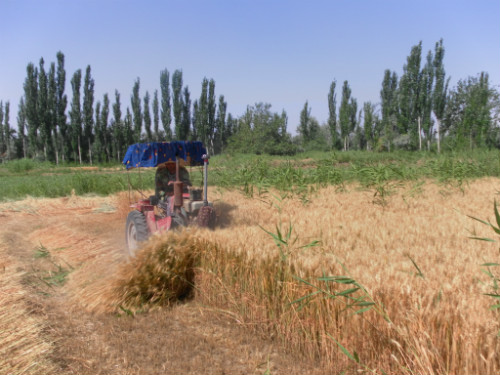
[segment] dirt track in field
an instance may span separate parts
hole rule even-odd
[[[125,314],[98,314],[90,312],[86,306],[91,297],[92,285],[107,279],[124,259],[124,226],[126,211],[120,197],[68,197],[55,199],[31,199],[0,204],[0,264],[0,280],[10,278],[23,297],[17,300],[15,308],[34,320],[32,341],[39,340],[49,344],[49,350],[41,351],[37,358],[41,366],[30,367],[29,373],[96,374],[284,374],[321,373],[317,369],[285,353],[269,339],[252,335],[228,314],[201,306],[195,299],[178,305],[131,316]],[[21,318],[11,324],[20,327],[27,323]],[[6,315],[10,314],[8,305]]]

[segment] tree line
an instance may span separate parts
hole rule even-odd
[[[422,60],[422,42],[412,47],[403,69],[401,77],[389,69],[385,70],[383,77],[379,103],[365,102],[359,109],[357,101],[353,96],[348,81],[344,81],[341,89],[340,108],[336,111],[336,80],[331,83],[328,98],[329,117],[326,123],[320,126],[315,118],[311,116],[307,100],[301,113],[296,144],[306,149],[334,149],[343,150],[356,149],[361,150],[390,151],[395,149],[418,150],[435,150],[440,153],[443,142],[447,149],[469,149],[485,147],[500,148],[499,115],[500,111],[499,94],[490,84],[488,74],[484,72],[475,77],[459,80],[455,88],[449,89],[450,76],[447,78],[443,62],[445,51],[442,38],[435,46],[434,51],[428,51],[426,58]]]
[[[116,89],[112,98],[106,93],[100,101],[94,98],[94,82],[90,65],[73,73],[70,81],[71,101],[66,91],[65,55],[59,51],[47,70],[43,57],[36,66],[32,63],[27,64],[24,93],[18,105],[17,130],[10,125],[10,103],[0,101],[0,157],[4,160],[27,157],[59,163],[68,162],[86,163],[120,161],[129,145],[140,142],[180,140],[202,140],[211,154],[231,152],[262,153],[288,155],[304,150],[352,150],[392,151],[396,149],[417,150],[446,149],[489,147],[500,148],[499,115],[499,93],[490,85],[488,74],[484,72],[475,77],[459,80],[457,86],[450,89],[443,62],[445,50],[441,39],[422,59],[422,42],[412,47],[400,77],[389,69],[384,71],[380,93],[380,103],[366,102],[359,107],[347,80],[343,82],[337,110],[337,81],[331,82],[327,97],[329,117],[322,125],[311,114],[311,109],[307,100],[302,108],[295,138],[288,131],[288,116],[284,110],[280,113],[272,111],[270,103],[259,103],[247,106],[246,112],[237,118],[228,113],[224,95],[215,96],[215,80],[204,78],[201,84],[201,95],[193,100],[188,86],[183,85],[183,70],[175,70],[172,75],[166,68],[159,73],[159,89],[150,94],[148,90],[141,97],[139,77],[134,81],[129,106],[123,106],[121,95]]]

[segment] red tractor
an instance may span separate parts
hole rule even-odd
[[[216,216],[212,203],[207,201],[208,155],[201,142],[178,142],[156,142],[141,144],[136,144],[129,147],[123,161],[127,169],[141,167],[156,167],[175,162],[175,179],[169,182],[169,188],[159,193],[157,188],[155,195],[132,204],[133,210],[128,214],[125,231],[128,255],[134,256],[141,243],[147,240],[152,233],[163,232],[178,227],[184,227],[191,225],[214,228]],[[180,159],[192,166],[203,165],[203,190],[184,186],[185,182],[180,179]]]

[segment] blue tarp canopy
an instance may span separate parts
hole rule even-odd
[[[194,166],[203,164],[203,160],[202,156],[206,154],[206,150],[203,146],[202,142],[198,141],[176,141],[172,142],[162,142],[140,143],[129,146],[124,158],[123,163],[127,169],[139,167],[155,167],[163,163],[171,161],[176,161],[177,157],[186,161],[188,165]]]

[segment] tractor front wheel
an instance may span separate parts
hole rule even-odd
[[[149,233],[147,225],[145,216],[141,212],[134,210],[129,213],[127,217],[126,228],[127,256],[134,257],[136,252],[140,245],[140,242],[143,242],[147,240],[149,236]]]

